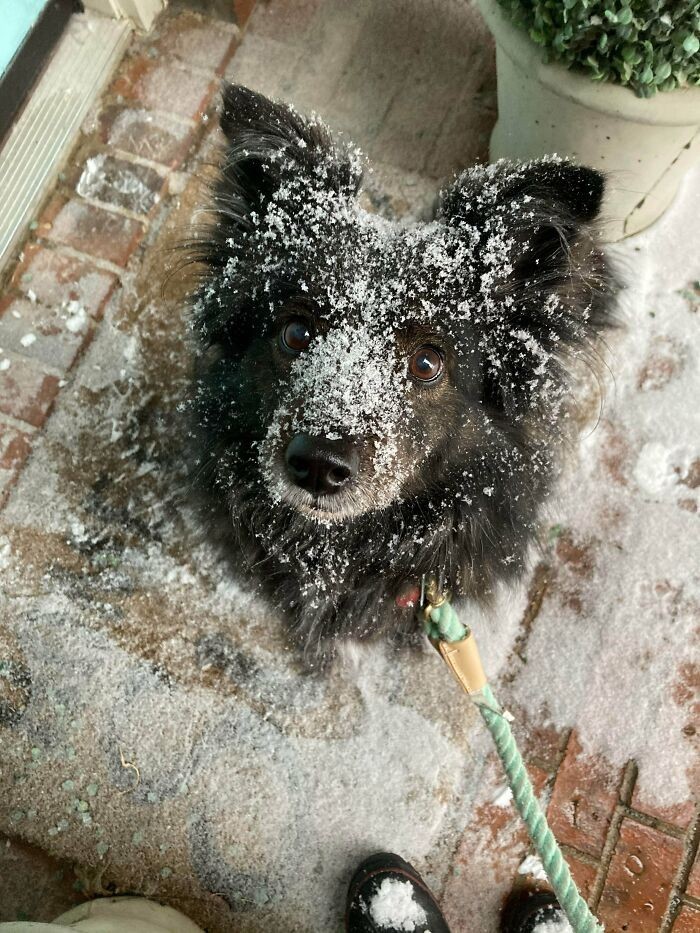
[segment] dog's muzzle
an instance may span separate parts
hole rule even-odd
[[[290,440],[285,453],[285,462],[287,474],[295,485],[317,497],[332,495],[348,487],[357,474],[359,466],[359,455],[355,447],[351,442],[344,440],[333,441],[304,434],[297,434]]]

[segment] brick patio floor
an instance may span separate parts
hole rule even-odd
[[[168,267],[164,249],[201,199],[196,180],[216,151],[215,96],[221,75],[322,114],[332,126],[350,134],[376,164],[367,195],[368,204],[394,215],[419,215],[428,210],[439,179],[486,156],[489,132],[495,118],[493,51],[477,13],[460,1],[373,4],[366,0],[293,0],[257,4],[236,0],[228,22],[173,7],[153,36],[135,38],[104,99],[87,120],[76,151],[29,236],[0,301],[0,495],[9,504],[35,448],[50,458],[53,440],[45,438],[48,420],[84,379],[87,346],[108,326],[126,334],[138,315],[153,315],[151,352],[176,353],[167,334],[167,315],[178,299],[160,299],[158,285]],[[700,865],[697,859],[700,824],[696,803],[659,806],[654,788],[640,784],[634,760],[618,768],[601,755],[584,752],[576,729],[557,729],[543,721],[524,720],[522,734],[532,775],[580,887],[611,933],[687,933],[700,930]],[[455,836],[447,870],[432,874],[455,933],[491,933],[501,900],[513,885],[534,883],[517,871],[529,847],[513,810],[493,800],[501,776],[490,759],[460,836]],[[0,817],[7,845],[0,853],[0,920],[48,918],[91,891],[123,890],[135,881],[115,863],[79,864],[84,850],[40,845],[40,837],[26,827],[30,812],[16,804]],[[586,576],[586,555],[565,535],[558,537],[531,580],[529,609],[519,636],[524,643],[542,605],[562,591],[564,575]],[[194,896],[177,902],[213,929],[230,929],[227,913],[196,908]],[[21,677],[0,693],[6,724],[24,700]],[[12,512],[5,528],[26,562],[46,562],[14,529]],[[697,684],[688,674],[689,738],[697,725]],[[177,901],[163,868],[150,892]],[[661,352],[647,378],[664,378],[670,364]],[[311,929],[289,917],[277,929]],[[690,494],[698,481],[689,481],[685,510],[696,508]],[[622,468],[610,441],[611,470]],[[240,930],[266,929],[246,919]],[[83,469],[79,451],[71,469]],[[3,663],[15,663],[11,645]],[[173,362],[174,384],[183,376]]]

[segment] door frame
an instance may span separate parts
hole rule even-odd
[[[17,52],[0,79],[0,143],[4,139],[27,95],[63,32],[65,26],[72,14],[82,10],[82,4],[76,0],[49,0],[23,41]]]
[[[149,30],[158,14],[167,6],[167,0],[82,0],[85,7],[108,16],[120,19],[129,19],[141,30]]]

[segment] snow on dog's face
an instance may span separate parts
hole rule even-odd
[[[335,144],[323,126],[245,89],[227,87],[221,123],[229,145],[213,204],[216,222],[194,249],[208,271],[195,299],[195,324],[205,346],[197,385],[196,410],[207,439],[200,466],[241,524],[283,563],[296,560],[303,570],[333,563],[336,578],[368,536],[382,549],[390,546],[418,565],[420,547],[426,549],[425,522],[464,539],[453,574],[476,562],[463,543],[485,554],[478,532],[508,522],[503,547],[513,552],[526,533],[517,523],[518,512],[531,517],[548,471],[550,441],[558,434],[572,360],[586,355],[607,319],[607,272],[586,231],[599,207],[604,182],[597,172],[554,160],[515,166],[502,164],[467,171],[446,191],[432,223],[394,224],[364,210],[356,200],[362,174],[358,153]]]

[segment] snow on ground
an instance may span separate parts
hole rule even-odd
[[[576,725],[585,752],[603,756],[618,766],[633,758],[638,763],[640,783],[661,806],[687,801],[697,777],[697,747],[686,729],[693,715],[681,685],[697,652],[700,581],[698,577],[700,473],[700,289],[688,290],[700,277],[700,237],[696,222],[700,205],[700,173],[695,172],[670,213],[655,228],[613,249],[632,284],[623,302],[623,330],[611,341],[609,394],[596,429],[583,433],[579,464],[563,486],[554,533],[563,535],[555,547],[564,557],[554,596],[545,600],[527,644],[527,663],[517,666],[512,698],[532,713],[543,715],[560,727]]]

